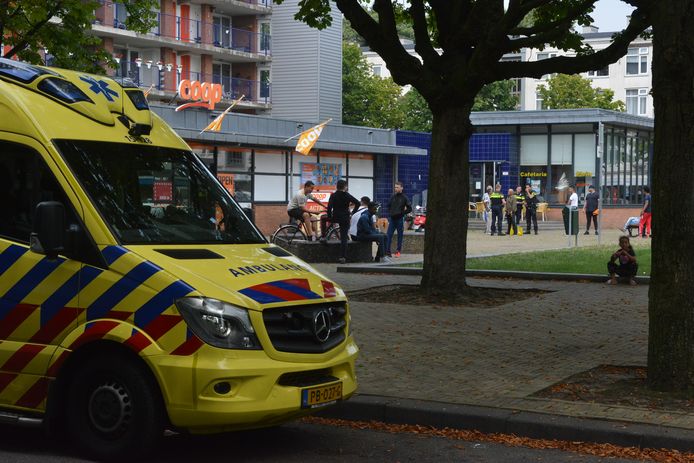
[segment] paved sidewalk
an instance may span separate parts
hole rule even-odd
[[[481,287],[509,287],[546,289],[550,292],[514,303],[492,308],[477,308],[350,302],[354,329],[361,353],[357,366],[360,395],[406,400],[412,399],[456,405],[468,405],[544,413],[558,416],[595,418],[694,430],[694,413],[679,413],[620,406],[573,402],[529,397],[534,393],[577,373],[605,364],[642,366],[646,365],[648,320],[647,309],[648,287],[644,285],[613,287],[597,283],[479,279],[472,278],[467,283]],[[382,285],[419,283],[419,277],[410,276],[337,273],[335,265],[319,264],[317,268],[349,291]]]

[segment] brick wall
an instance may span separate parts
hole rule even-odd
[[[269,237],[279,226],[282,223],[288,223],[287,209],[286,202],[278,205],[253,205],[255,223],[264,235]]]
[[[621,229],[628,218],[632,216],[639,216],[641,209],[639,206],[634,208],[608,208],[602,209],[601,217],[599,222],[601,227],[607,229]],[[552,207],[546,214],[546,220],[562,221],[562,207]],[[579,207],[579,223],[582,228],[585,227],[586,220],[585,215]],[[538,216],[539,224],[541,224],[541,218]]]

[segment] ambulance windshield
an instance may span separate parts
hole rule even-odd
[[[214,178],[195,155],[187,151],[146,145],[111,143],[96,141],[56,140],[55,143],[78,180],[104,219],[122,244],[234,244],[265,243],[264,239],[225,189]]]

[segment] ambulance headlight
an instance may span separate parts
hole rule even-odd
[[[247,310],[215,299],[199,297],[186,297],[175,301],[176,306],[185,320],[191,331],[204,342],[213,346],[228,349],[262,349],[255,333]]]

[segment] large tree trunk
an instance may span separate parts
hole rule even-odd
[[[653,66],[653,88],[655,112],[655,146],[653,160],[653,204],[652,275],[649,293],[649,325],[648,382],[653,389],[669,391],[694,391],[694,261],[692,233],[694,229],[694,34],[694,3],[690,0],[666,0],[654,7],[653,30],[654,57]]]
[[[471,105],[455,105],[434,111],[433,120],[432,141],[430,159],[423,275],[421,285],[430,294],[441,295],[459,293],[465,290],[466,244],[468,219],[469,181],[469,140],[472,133],[472,126],[469,118]]]

